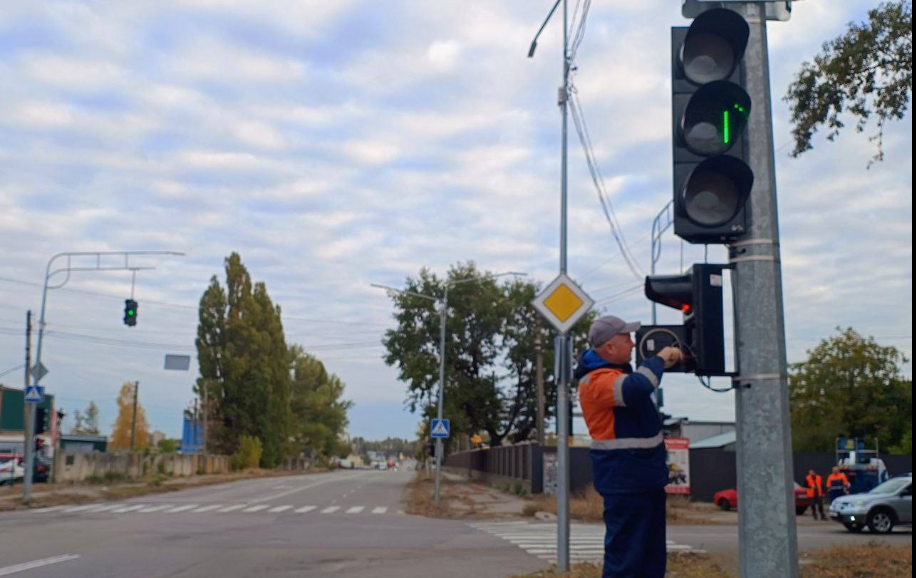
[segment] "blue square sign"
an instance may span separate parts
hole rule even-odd
[[[433,419],[431,423],[431,437],[434,439],[448,439],[450,435],[450,421],[447,419]]]

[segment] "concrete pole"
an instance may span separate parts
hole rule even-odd
[[[741,499],[739,518],[740,574],[742,578],[797,578],[799,574],[796,518],[794,508],[792,451],[779,239],[771,96],[770,92],[766,17],[764,3],[749,3],[742,6],[750,28],[749,44],[745,55],[746,85],[753,104],[747,129],[750,166],[756,178],[747,206],[749,228],[746,235],[730,246],[730,262],[734,264],[733,284],[735,305],[735,327],[739,378],[735,378],[736,392],[738,490]]]
[[[25,468],[23,482],[23,500],[26,504],[31,500],[32,480],[32,475],[34,467],[34,444],[36,413],[36,404],[31,402],[25,402],[24,414],[25,422],[24,448]],[[25,353],[24,394],[29,389],[30,383],[31,357],[31,337],[32,325],[31,321],[32,315],[31,310],[28,310],[26,316],[26,342]]]
[[[440,350],[439,355],[440,359],[439,370],[439,386],[437,416],[440,422],[443,418],[444,390],[445,382],[446,329],[448,304],[448,293],[449,285],[446,281],[440,315]],[[440,492],[443,443],[441,438],[436,438],[436,471],[435,480],[434,501],[436,505],[440,505]]]

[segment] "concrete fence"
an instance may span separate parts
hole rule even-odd
[[[156,474],[162,474],[176,476],[189,476],[199,474],[221,474],[230,472],[230,457],[219,455],[193,454],[171,454],[149,455],[125,453],[71,453],[58,451],[54,459],[53,476],[55,482],[74,482],[83,481],[91,477],[103,478],[107,476],[141,477]]]

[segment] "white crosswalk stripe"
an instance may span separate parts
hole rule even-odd
[[[296,513],[306,513],[314,510],[318,507],[314,506],[306,506],[299,508],[294,511]]]
[[[95,513],[107,511],[115,509],[124,506],[124,504],[115,503],[115,504],[100,505],[86,511],[90,513]]]
[[[326,508],[321,511],[322,514],[329,514],[334,513],[340,510],[340,506],[331,506]]]
[[[361,512],[365,509],[363,506],[356,506],[350,508],[345,512],[348,514],[357,514]]]
[[[387,512],[388,508],[386,507],[376,507],[372,509],[372,514],[384,514]]]
[[[182,512],[196,508],[200,506],[199,504],[187,504],[189,505],[184,505],[176,507],[171,509],[165,510],[165,513],[177,513]]]
[[[209,505],[205,506],[192,510],[192,513],[202,513],[212,511],[220,508],[224,505],[220,504],[213,505]]]
[[[98,507],[98,504],[91,504],[89,505],[85,505],[66,508],[62,511],[65,513],[73,513],[87,510]]]
[[[221,513],[225,513],[235,511],[243,508],[247,506],[247,504],[236,504],[220,509],[219,512]]]
[[[274,507],[269,510],[269,513],[278,513],[292,508],[294,506],[288,505],[284,505],[282,506]]]
[[[258,512],[258,511],[266,509],[270,507],[269,505],[265,504],[259,504],[242,510],[242,512],[247,513]]]
[[[149,504],[137,504],[135,505],[128,505],[124,507],[112,510],[112,513],[116,513],[118,514],[131,512],[142,509]]]
[[[255,504],[251,503],[225,504],[126,503],[91,504],[72,506],[57,506],[33,510],[34,513],[55,512],[79,514],[92,514],[105,512],[118,515],[159,513],[164,514],[218,514],[234,512],[241,514],[304,514],[315,511],[322,514],[357,515],[378,515],[391,514],[406,515],[403,510],[394,510],[387,506],[311,505],[301,506],[293,504]],[[518,538],[532,539],[527,533]]]
[[[140,513],[151,513],[156,512],[170,508],[175,507],[175,504],[161,504],[159,505],[155,505],[150,507],[144,508],[138,511]]]
[[[557,548],[556,523],[508,522],[494,522],[492,523],[475,523],[470,526],[506,540],[533,555],[546,560],[556,562],[557,556]],[[605,529],[603,525],[591,524],[572,524],[570,528],[570,561],[575,562],[600,562],[604,555],[604,541]],[[686,545],[677,544],[669,540],[667,546],[668,552],[703,552]]]

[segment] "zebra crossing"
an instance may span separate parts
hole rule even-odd
[[[536,523],[524,521],[512,522],[471,523],[471,526],[508,541],[529,553],[545,560],[557,562],[557,523]],[[605,529],[603,525],[589,524],[570,524],[570,559],[571,563],[600,562],[603,558]],[[668,553],[703,552],[686,545],[681,545],[669,540],[667,544]]]
[[[86,514],[97,514],[101,513],[117,515],[130,514],[135,515],[158,514],[166,515],[177,514],[256,514],[287,515],[302,515],[306,514],[325,515],[337,514],[347,516],[366,515],[375,516],[395,514],[404,515],[404,511],[383,506],[374,506],[355,505],[351,506],[331,505],[326,506],[314,505],[247,503],[223,504],[213,503],[104,503],[70,506],[55,506],[32,510],[37,515]]]

